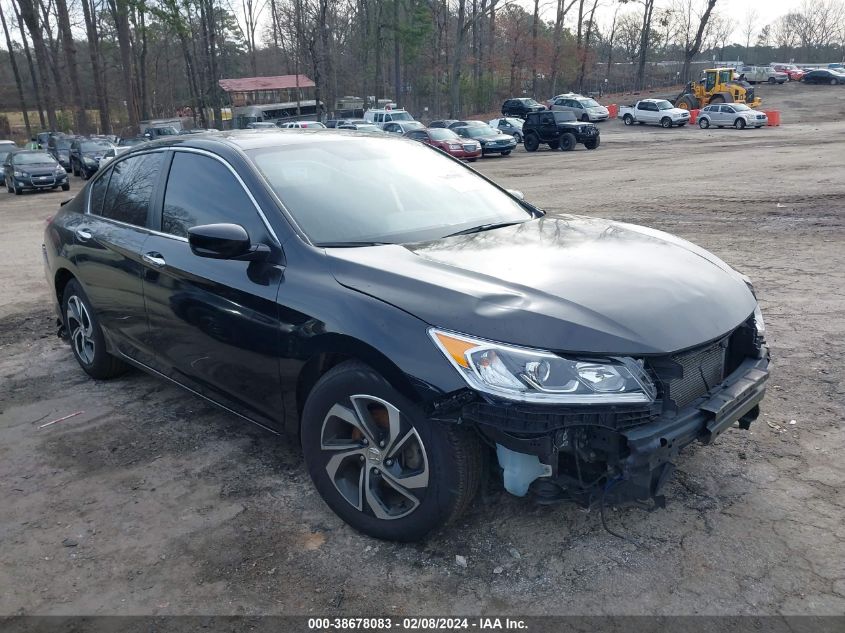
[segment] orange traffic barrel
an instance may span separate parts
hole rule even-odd
[[[697,120],[698,115],[700,111],[699,109],[693,109],[689,111],[690,115],[690,124],[695,124]]]
[[[609,113],[609,118],[616,118],[618,114],[618,105],[616,104],[609,104],[611,105],[607,106]]]
[[[767,126],[780,126],[781,122],[780,117],[780,110],[769,110],[765,112],[768,118]]]

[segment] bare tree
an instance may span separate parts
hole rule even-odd
[[[759,13],[753,7],[749,7],[744,15],[742,25],[742,32],[745,37],[745,56],[749,59],[750,53],[750,45],[753,37],[758,28],[759,18]],[[746,59],[746,63],[751,60]]]
[[[51,86],[47,78],[49,74],[48,67],[50,63],[48,51],[43,38],[39,13],[33,0],[17,0],[21,18],[26,25],[33,43],[38,75],[41,83],[40,88],[44,98],[44,102],[47,112],[48,125],[54,130],[58,129],[58,121],[56,115],[56,104]]]
[[[15,53],[10,34],[2,7],[0,3],[0,17],[10,60],[10,64],[13,72],[21,110],[26,129],[27,137],[31,136],[31,127],[28,110],[25,99],[21,77],[15,57]]]

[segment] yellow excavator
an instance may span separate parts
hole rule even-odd
[[[754,95],[754,89],[749,83],[734,78],[735,69],[729,68],[705,69],[699,81],[692,81],[688,83],[684,90],[675,100],[675,107],[689,110],[698,109],[708,104],[732,102],[743,103],[754,109],[761,105],[762,100]]]

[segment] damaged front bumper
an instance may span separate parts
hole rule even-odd
[[[662,503],[661,491],[674,469],[672,462],[682,448],[697,440],[706,444],[737,422],[745,430],[757,416],[769,376],[768,351],[763,347],[756,358],[745,358],[732,372],[700,398],[680,409],[660,400],[648,406],[583,407],[557,408],[488,401],[467,403],[462,407],[461,418],[464,423],[472,423],[489,442],[495,444],[506,488],[520,497],[530,491],[541,501],[572,500],[587,506],[604,499],[613,503],[653,500]]]

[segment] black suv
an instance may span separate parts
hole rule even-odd
[[[70,164],[73,175],[82,177],[86,179],[90,178],[99,168],[100,162],[106,152],[113,147],[113,144],[105,140],[92,138],[75,138],[70,147]]]
[[[536,151],[541,143],[546,143],[551,149],[567,151],[574,149],[577,143],[583,143],[587,149],[592,150],[598,148],[600,143],[600,133],[598,128],[595,124],[578,122],[573,112],[559,111],[529,113],[523,126],[524,144],[526,150],[530,152]]]
[[[524,119],[529,113],[546,110],[546,107],[535,100],[531,98],[512,98],[507,100],[502,104],[501,112],[503,116],[516,116]]]

